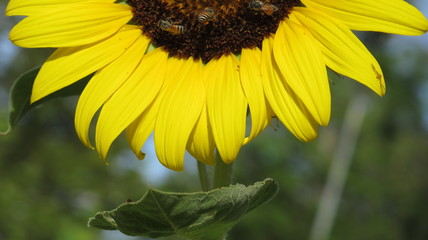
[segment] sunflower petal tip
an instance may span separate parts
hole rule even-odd
[[[95,146],[94,148],[90,143],[83,142],[83,144],[87,147],[92,150],[95,150]]]
[[[225,164],[229,164],[233,163],[235,159],[222,159]]]
[[[166,168],[167,166],[167,168],[177,172],[183,172],[184,170],[183,164],[178,164],[180,165],[165,165]]]
[[[324,106],[325,108],[319,112],[319,125],[324,127],[328,126],[329,122],[330,122],[331,112],[331,104],[330,102],[327,104],[323,104],[326,106]],[[316,134],[315,137],[316,139]]]
[[[20,15],[18,14],[17,14],[15,10],[16,10],[16,6],[13,6],[10,2],[6,7],[5,12],[5,16],[11,16]]]
[[[84,130],[82,131],[79,126],[78,128],[79,125],[76,124],[75,127],[76,132],[79,139],[83,145],[92,150],[95,150],[95,148],[91,143],[87,134],[87,131]]]
[[[143,152],[139,151],[136,155],[136,156],[138,159],[139,160],[144,160],[146,156],[147,155]]]
[[[34,103],[40,99],[33,96],[35,95],[31,95],[30,100],[30,105]]]
[[[30,99],[30,104],[32,104],[38,101],[48,95],[46,94],[41,92],[39,88],[38,89],[38,85],[34,84],[36,85],[33,85],[32,91]]]
[[[424,33],[428,32],[428,19],[425,19],[425,23],[422,29],[422,31],[423,33],[421,34],[426,34]]]
[[[329,125],[330,117],[326,118],[328,119],[324,119],[321,123],[322,128],[323,127],[327,127]]]
[[[306,143],[308,143],[313,141],[318,137],[316,136],[314,137],[307,138],[303,139],[299,139],[302,141]]]
[[[380,91],[381,92],[377,92],[377,93],[380,97],[384,97],[386,94],[386,89],[384,85],[383,86]]]
[[[81,143],[85,146],[91,150],[95,150],[95,146],[94,148],[88,140],[86,140],[80,139]],[[100,157],[101,159],[101,156],[99,153]]]
[[[226,157],[221,156],[221,153],[220,155],[222,160],[225,164],[230,164],[235,161],[236,157],[237,157],[237,153],[235,154],[232,155],[234,156],[224,156]]]
[[[106,159],[107,155],[107,152],[105,151],[103,151],[97,147],[96,149],[98,153],[99,158],[107,165],[109,165],[109,164]]]
[[[317,138],[318,136],[318,132],[316,131],[314,132],[312,132],[312,133],[300,136],[296,136],[299,140],[306,143],[311,142]]]
[[[157,157],[160,163],[167,168],[174,171],[179,172],[183,172],[184,170],[184,155],[183,158],[176,158],[172,157],[169,158],[165,156],[162,156],[157,153]]]
[[[102,160],[105,165],[105,166],[109,166],[110,164],[106,159],[104,155],[104,157],[100,155],[102,154],[99,153],[99,156],[101,160]]]
[[[22,47],[19,43],[19,41],[17,41],[17,37],[15,32],[15,28],[12,28],[9,33],[8,36],[9,40],[15,45],[21,47]],[[10,15],[5,15],[8,16]]]

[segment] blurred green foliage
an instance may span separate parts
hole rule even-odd
[[[423,101],[423,94],[428,95],[428,49],[415,45],[399,54],[391,54],[391,48],[383,47],[390,39],[385,34],[367,34],[362,36],[364,42],[379,60],[386,76],[387,86],[387,95],[381,99],[354,81],[332,74],[332,118],[329,126],[320,130],[320,137],[312,143],[301,143],[274,120],[271,126],[250,144],[244,146],[234,166],[234,181],[247,185],[269,177],[279,182],[280,190],[274,200],[252,212],[230,232],[230,239],[267,240],[298,239],[308,239],[309,234],[332,156],[334,152],[344,113],[351,99],[360,94],[368,94],[371,104],[358,143],[332,233],[331,240],[379,240],[428,240],[428,139],[428,123],[424,121],[428,113],[428,103]],[[198,178],[193,170],[171,174],[164,181],[156,183],[141,176],[143,165],[133,157],[123,157],[123,153],[127,147],[122,136],[115,144],[109,156],[110,166],[105,166],[94,152],[84,147],[78,140],[74,132],[73,117],[76,98],[71,97],[52,101],[30,112],[9,136],[0,136],[0,240],[31,240],[140,239],[117,235],[86,227],[87,219],[99,211],[112,209],[124,201],[140,198],[150,184],[167,191],[195,191],[199,189]],[[20,73],[42,63],[52,49],[22,49],[0,43],[8,48],[14,48],[7,67],[0,72],[0,128],[5,129],[7,116],[6,94],[15,79]],[[3,39],[10,28],[19,19],[2,17],[0,23],[0,35]],[[6,0],[0,2],[3,11]],[[120,164],[136,166],[123,168]]]

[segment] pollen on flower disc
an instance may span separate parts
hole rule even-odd
[[[263,8],[258,9],[251,5],[253,0],[137,0],[129,0],[128,4],[134,8],[134,23],[141,26],[144,34],[152,39],[152,43],[158,47],[162,47],[169,52],[170,56],[186,59],[190,57],[201,59],[205,62],[218,58],[225,54],[238,54],[244,48],[260,47],[264,38],[276,32],[280,21],[287,17],[292,8],[301,4],[299,0],[271,0],[259,1],[255,4],[261,4]]]

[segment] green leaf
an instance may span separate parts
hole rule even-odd
[[[95,217],[89,219],[88,225],[94,227],[109,230],[118,230],[128,235],[135,236],[147,236],[153,238],[164,237],[176,234],[188,239],[195,240],[219,240],[248,212],[273,198],[277,192],[278,188],[277,183],[271,179],[267,179],[263,181],[247,187],[239,184],[212,190],[208,192],[184,193],[176,193],[164,192],[150,188],[141,200],[134,202],[125,202],[115,209],[111,211],[98,212]]]
[[[16,125],[19,121],[27,112],[35,107],[40,105],[45,102],[55,98],[71,96],[80,94],[87,83],[92,76],[88,76],[80,80],[75,83],[57,91],[47,96],[32,104],[30,104],[30,99],[32,91],[32,87],[35,79],[41,67],[37,67],[22,74],[15,82],[11,89],[10,95],[9,106],[9,111],[8,128],[4,131],[0,133],[0,135],[5,135],[9,133]]]

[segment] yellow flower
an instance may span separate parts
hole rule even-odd
[[[375,59],[351,30],[382,32],[407,35],[422,35],[428,30],[428,20],[414,7],[402,0],[289,0],[133,0],[117,2],[113,0],[10,0],[6,14],[27,16],[10,31],[10,38],[16,45],[31,48],[58,48],[45,62],[35,81],[31,101],[34,102],[90,74],[95,73],[81,95],[76,110],[75,123],[78,136],[86,146],[92,147],[88,134],[90,124],[95,114],[100,110],[96,126],[95,147],[104,160],[112,142],[124,129],[132,149],[138,157],[142,157],[140,150],[149,135],[153,131],[157,157],[166,167],[180,171],[183,167],[183,159],[186,149],[199,160],[208,164],[214,164],[214,148],[218,151],[224,162],[229,163],[235,159],[241,146],[259,134],[275,115],[301,141],[311,141],[317,136],[317,127],[328,125],[330,114],[330,93],[326,67],[360,82],[380,95],[385,95],[385,85],[382,70]],[[251,119],[251,129],[245,137],[247,111]]]

